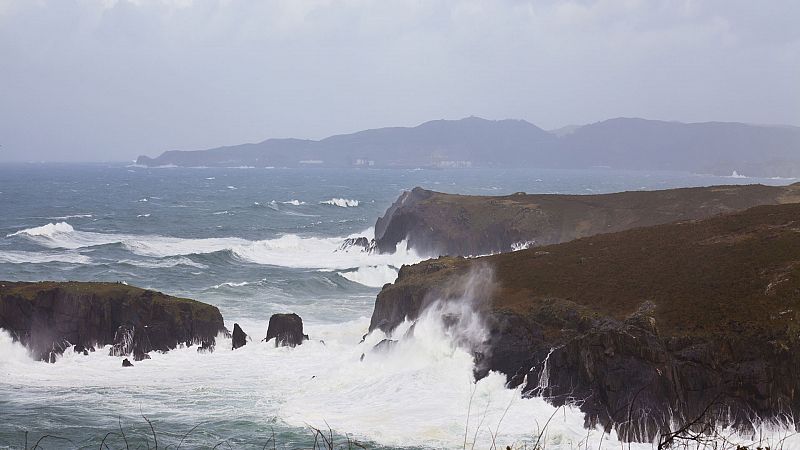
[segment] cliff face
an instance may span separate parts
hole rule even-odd
[[[737,186],[720,186],[674,189],[658,191],[637,191],[596,195],[516,194],[498,197],[445,194],[417,188],[402,194],[398,199],[375,224],[376,247],[383,252],[393,252],[400,241],[407,239],[410,247],[429,255],[476,255],[504,252],[520,247],[549,245],[598,234],[679,221],[701,219],[724,213],[742,210],[758,205],[800,202],[800,183],[784,187],[775,187],[759,185]]]
[[[0,326],[26,345],[36,359],[50,360],[70,345],[79,345],[87,348],[113,344],[112,353],[141,355],[150,351],[167,351],[183,343],[213,342],[218,333],[225,330],[222,316],[216,307],[196,301],[173,297],[160,293],[116,283],[49,282],[30,283],[25,282],[0,282]]]
[[[395,284],[385,286],[377,298],[370,329],[392,330],[407,317],[414,321],[426,307],[437,301],[464,301],[459,281],[481,266],[492,269],[494,288],[481,298],[471,300],[485,317],[490,337],[475,352],[477,377],[493,370],[506,374],[510,386],[522,386],[524,395],[540,395],[557,405],[576,402],[586,414],[587,422],[615,428],[624,439],[646,441],[670,427],[670,421],[681,423],[701,415],[709,405],[715,405],[707,415],[719,424],[748,428],[754,419],[796,421],[800,414],[800,203],[759,207],[703,220],[641,228],[590,237],[561,244],[473,259],[441,258],[402,268]]]

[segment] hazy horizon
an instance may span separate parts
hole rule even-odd
[[[800,15],[800,4],[789,1],[771,2],[768,8],[751,2],[534,1],[508,0],[499,2],[461,1],[430,2],[230,1],[159,0],[43,1],[0,0],[0,55],[4,62],[0,87],[0,161],[129,161],[141,154],[156,155],[166,150],[195,150],[285,137],[315,139],[373,128],[416,125],[431,120],[476,116],[488,119],[523,119],[547,130],[623,117],[686,122],[715,121],[800,126],[800,29],[792,25]]]

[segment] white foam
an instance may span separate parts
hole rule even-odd
[[[65,222],[60,222],[56,223],[49,223],[45,225],[28,229],[21,230],[7,235],[9,237],[21,235],[36,236],[49,236],[58,233],[70,233],[74,231],[74,228],[69,224]]]
[[[240,287],[261,283],[259,282],[254,283],[252,282],[225,282],[223,283],[212,286],[211,285],[211,289],[218,289],[226,287]]]
[[[58,254],[21,251],[0,251],[0,263],[23,264],[30,263],[28,264],[50,263],[57,262],[75,264],[90,264],[92,260],[88,257],[77,253],[56,253]]]
[[[398,269],[388,265],[377,265],[375,266],[364,266],[352,271],[339,272],[337,273],[348,280],[370,287],[381,287],[386,284],[394,282],[398,274]]]
[[[624,448],[652,450],[652,444],[622,444],[613,433],[605,436],[600,430],[583,428],[583,414],[574,407],[555,408],[540,398],[522,399],[518,391],[504,388],[505,376],[493,373],[476,383],[472,378],[473,362],[470,354],[456,344],[464,334],[481,337],[480,319],[467,317],[461,329],[445,328],[438,313],[424,313],[416,323],[412,336],[401,338],[412,324],[399,327],[393,338],[400,341],[385,351],[373,351],[373,347],[386,336],[377,331],[357,345],[369,322],[367,318],[333,324],[306,323],[306,331],[312,339],[295,348],[276,348],[270,343],[258,342],[258,336],[267,328],[267,322],[237,321],[254,339],[241,349],[230,351],[230,339],[219,337],[214,354],[198,354],[195,348],[180,348],[164,354],[151,352],[152,359],[134,363],[132,368],[121,369],[121,358],[108,356],[107,347],[83,357],[69,349],[53,364],[32,361],[23,347],[13,342],[8,334],[0,331],[0,390],[13,389],[17,392],[47,390],[54,394],[54,404],[96,404],[95,414],[113,416],[130,401],[130,392],[137,392],[137,401],[143,405],[143,414],[180,417],[189,424],[225,419],[233,403],[240,415],[251,417],[278,417],[281,423],[307,430],[308,425],[365,440],[371,440],[382,446],[405,446],[431,448],[464,448],[465,439],[469,448],[490,448],[493,434],[497,435],[498,448],[530,446],[536,441],[540,427],[547,423],[547,432],[540,443],[543,448],[561,449],[596,448]],[[188,409],[174,398],[191,398],[223,391],[225,402],[210,402],[207,408]],[[800,437],[794,436],[785,442],[785,448],[798,448]],[[96,397],[101,390],[104,401],[97,405]],[[59,396],[58,392],[69,392],[70,396]]]
[[[49,219],[54,220],[67,220],[73,218],[91,218],[94,216],[91,214],[72,214],[74,215],[69,215],[53,217],[49,217]]]
[[[400,243],[395,254],[374,254],[358,251],[337,251],[345,237],[322,238],[288,234],[272,239],[253,241],[234,237],[212,238],[183,238],[153,235],[139,235],[93,232],[76,230],[66,221],[18,231],[7,236],[23,237],[47,248],[77,249],[110,244],[120,244],[135,255],[157,258],[161,258],[228,251],[243,262],[297,268],[344,270],[369,266],[387,265],[396,267],[421,261],[423,257],[412,250],[407,250],[405,243]],[[370,238],[374,232],[370,229],[350,237],[364,236]]]
[[[154,259],[144,260],[124,259],[117,262],[120,264],[126,264],[144,268],[169,268],[179,266],[186,266],[204,269],[208,269],[207,265],[195,262],[186,257],[180,256],[178,257],[172,257],[164,259]]]
[[[324,204],[328,205],[341,207],[345,208],[350,207],[355,207],[359,206],[359,201],[350,199],[340,198],[332,198],[332,199],[320,202],[320,204]]]
[[[299,200],[293,199],[292,200],[280,202],[283,204],[298,206],[306,204],[307,203]]]
[[[45,225],[22,230],[7,235],[7,237],[23,237],[49,248],[57,248],[76,249],[80,248],[113,243],[121,241],[117,235],[77,231],[67,222],[59,222],[57,223],[49,223]]]
[[[511,245],[511,249],[512,251],[516,251],[528,249],[534,246],[535,246],[535,240],[529,240],[527,241],[522,241],[516,242]]]

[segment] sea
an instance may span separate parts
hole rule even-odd
[[[91,448],[291,448],[554,448],[620,448],[616,435],[585,428],[582,414],[574,407],[555,408],[540,398],[522,398],[518,391],[504,387],[505,376],[493,373],[480,381],[473,380],[473,359],[433,314],[426,314],[415,327],[415,335],[380,353],[371,348],[386,336],[377,331],[364,339],[377,293],[384,284],[393,282],[400,267],[428,258],[400,245],[396,254],[383,255],[339,248],[346,237],[372,237],[374,223],[403,191],[417,186],[450,193],[496,195],[518,192],[588,194],[719,184],[787,184],[795,180],[747,178],[737,174],[727,177],[671,172],[634,172],[600,168],[587,170],[455,169],[446,170],[285,168],[146,168],[125,164],[0,164],[0,281],[68,280],[120,282],[217,305],[229,330],[237,322],[251,339],[246,346],[232,352],[230,339],[220,335],[214,353],[198,353],[195,347],[182,347],[125,368],[103,348],[86,356],[68,350],[53,363],[37,362],[6,332],[0,329],[0,448]],[[277,347],[263,340],[272,313],[299,313],[310,339],[296,348]],[[789,430],[769,429],[775,439],[791,434]],[[632,447],[653,448],[650,443]]]

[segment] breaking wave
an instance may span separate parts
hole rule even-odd
[[[80,264],[90,264],[92,260],[88,257],[77,253],[63,253],[51,254],[38,252],[18,251],[2,251],[0,254],[0,263],[21,264],[59,263]]]
[[[368,266],[360,267],[355,270],[340,272],[337,273],[346,279],[366,286],[379,288],[388,283],[392,283],[396,280],[398,273],[398,269],[389,265],[376,265],[374,266]]]
[[[193,267],[201,269],[206,269],[210,266],[193,261],[186,257],[180,256],[178,257],[172,257],[164,259],[156,259],[142,260],[126,259],[118,261],[119,264],[125,264],[145,268],[169,268],[179,266],[184,266]]]
[[[333,198],[319,203],[322,204],[340,207],[346,208],[349,207],[355,207],[359,206],[359,201],[350,199],[340,198]]]
[[[49,217],[49,219],[54,220],[67,220],[73,218],[91,218],[94,216],[91,214],[73,214],[71,215],[59,216],[53,217]]]
[[[402,242],[395,254],[377,254],[365,252],[355,248],[345,251],[339,250],[344,237],[315,237],[287,234],[273,239],[251,240],[234,237],[212,238],[183,238],[155,235],[138,235],[75,230],[73,226],[65,222],[60,222],[14,232],[7,237],[22,237],[47,248],[73,250],[105,245],[116,244],[136,255],[153,258],[162,258],[226,252],[241,262],[295,268],[342,270],[366,267],[387,266],[398,267],[420,261],[424,258],[412,250],[403,250],[407,247]],[[374,280],[376,272],[389,273],[386,269],[372,270],[366,268],[363,274],[354,276],[352,281],[378,283]],[[372,230],[367,230],[355,236],[372,236]],[[185,261],[174,264],[192,265]],[[149,264],[137,260],[136,264]],[[157,264],[172,264],[160,262]]]

